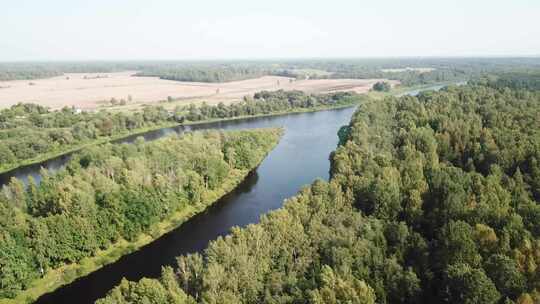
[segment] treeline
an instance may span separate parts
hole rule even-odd
[[[144,279],[137,283],[125,281],[98,303],[393,303],[540,303],[540,102],[540,93],[520,90],[496,89],[484,86],[462,86],[398,99],[394,97],[362,103],[349,126],[340,130],[341,145],[331,157],[331,178],[329,182],[317,181],[286,202],[283,208],[262,217],[261,222],[243,229],[234,229],[230,235],[212,242],[203,254],[193,254],[179,257],[176,269],[164,268],[160,279]]]
[[[307,75],[311,78],[357,78],[361,79],[376,78],[385,78],[399,81],[405,85],[419,85],[437,82],[451,82],[464,81],[480,76],[489,74],[513,71],[538,71],[540,67],[540,58],[402,58],[360,59],[324,59],[267,61],[146,61],[88,62],[28,63],[0,63],[0,80],[27,79],[42,78],[56,76],[69,72],[90,73],[99,73],[132,70],[139,71],[138,76],[153,76],[180,81],[220,82],[254,78],[266,75],[277,75],[304,79]]]
[[[198,106],[193,105],[177,107],[174,111],[168,111],[161,107],[152,106],[146,107],[140,112],[131,113],[102,111],[95,113],[84,112],[80,113],[72,108],[65,108],[59,111],[50,111],[46,108],[33,104],[19,104],[0,111],[0,171],[15,167],[29,160],[70,150],[78,146],[100,140],[129,134],[141,129],[158,127],[176,123],[186,123],[212,119],[221,119],[300,110],[345,105],[351,105],[358,102],[359,95],[351,93],[337,93],[321,95],[311,95],[296,91],[287,92],[279,91],[277,92],[263,92],[255,94],[254,98],[247,98],[241,102],[228,105],[220,104],[213,106],[206,105]]]
[[[144,69],[143,71],[136,74],[136,76],[149,76],[158,77],[162,79],[180,81],[204,82],[208,82],[212,83],[217,82],[225,82],[242,80],[261,77],[270,74],[270,71],[269,71],[257,66],[236,66],[223,66],[181,67],[171,68],[166,66],[162,67],[156,67]]]
[[[278,141],[281,133],[280,129],[261,129],[249,131],[188,133],[147,143],[142,139],[133,144],[112,145],[108,144],[89,148],[75,154],[65,168],[54,174],[43,171],[41,183],[37,185],[31,178],[26,189],[20,180],[13,179],[0,195],[0,298],[13,297],[21,290],[27,289],[32,281],[65,264],[77,263],[86,257],[93,257],[99,249],[106,249],[119,240],[135,241],[143,233],[155,234],[153,225],[169,218],[177,212],[183,212],[187,216],[209,205],[223,190],[224,185],[239,181],[247,172],[257,166]]]
[[[280,90],[276,91],[264,91],[254,94],[253,98],[244,98],[243,101],[226,105],[221,103],[215,106],[211,106],[204,104],[198,107],[194,105],[176,107],[174,116],[177,121],[197,121],[213,119],[222,119],[247,116],[265,115],[275,113],[282,113],[300,110],[320,109],[334,107],[346,106],[356,104],[365,97],[352,92],[341,92],[315,95],[307,94],[301,91],[287,91]]]
[[[386,79],[399,81],[401,85],[406,86],[425,85],[435,83],[458,82],[465,81],[481,74],[470,71],[469,72],[448,67],[426,71],[413,70],[407,70],[392,72],[385,72],[382,68],[368,67],[361,65],[340,65],[338,66],[329,68],[329,72],[323,69],[323,65],[319,68],[321,72],[314,72],[306,74],[305,72],[296,72],[293,70],[283,69],[272,73],[273,75],[296,78],[301,80],[306,79]]]
[[[63,72],[55,69],[51,69],[38,67],[29,66],[21,67],[13,67],[4,65],[0,65],[0,81],[23,80],[27,80],[47,78],[63,75]]]
[[[377,82],[373,85],[372,89],[375,91],[382,92],[389,92],[391,89],[391,84],[387,82]]]
[[[54,62],[31,63],[21,62],[19,63],[0,63],[0,81],[23,80],[27,80],[48,78],[65,75],[63,73],[99,73],[123,71],[133,69],[141,66],[134,63],[95,62]]]
[[[366,79],[375,78],[383,78],[400,81],[402,85],[410,86],[444,82],[461,82],[488,74],[516,71],[531,70],[536,71],[540,70],[540,60],[536,58],[393,58],[383,58],[379,59],[358,59],[326,60],[302,60],[290,62],[281,66],[280,75],[291,77],[305,78],[305,74],[295,74],[294,70],[310,69],[323,71],[326,73],[313,73],[309,75],[310,79],[323,78],[331,78],[335,79],[348,78]]]
[[[515,89],[536,90],[540,90],[540,72],[535,70],[530,71],[514,72],[509,72],[492,75],[484,76],[474,82],[486,85],[499,89],[507,87]]]
[[[51,156],[55,153],[61,153],[81,145],[102,139],[130,133],[135,130],[157,126],[172,122],[170,114],[161,107],[146,107],[141,112],[133,113],[114,113],[103,111],[95,113],[85,112],[80,113],[72,108],[65,108],[59,111],[50,111],[46,108],[35,104],[18,104],[0,111],[0,170],[10,169],[30,160],[37,159],[44,156]]]

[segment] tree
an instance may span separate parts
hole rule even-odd
[[[466,264],[457,263],[448,267],[444,274],[444,284],[443,295],[445,300],[449,303],[478,304],[485,304],[496,303],[500,299],[500,295],[492,281],[488,278],[482,270],[473,268]]]
[[[15,155],[10,149],[7,145],[0,145],[0,164],[9,164],[15,162],[17,159]]]
[[[458,264],[458,263],[467,264],[474,266],[480,265],[481,257],[478,252],[473,236],[473,229],[466,222],[460,221],[452,221],[443,227],[438,240],[439,244],[437,253],[440,263],[443,268],[447,265]]]
[[[12,177],[9,182],[8,186],[5,190],[7,193],[7,197],[10,199],[14,206],[24,211],[26,211],[27,205],[26,197],[26,193],[24,185],[20,180],[14,177]]]
[[[360,281],[354,278],[346,280],[344,280],[335,274],[330,266],[324,265],[320,275],[321,287],[311,293],[309,302],[315,304],[337,304],[341,303],[360,304],[372,304],[376,303],[376,298],[373,289],[363,281]]]
[[[498,254],[490,257],[486,264],[485,268],[488,275],[492,280],[499,291],[503,294],[515,299],[526,290],[526,277],[520,272],[516,262],[508,257],[503,255]]]
[[[380,92],[386,92],[390,91],[391,87],[391,86],[388,82],[380,81],[381,82],[377,82],[372,86],[373,90]]]

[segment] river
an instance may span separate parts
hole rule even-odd
[[[261,215],[282,206],[283,200],[297,193],[300,188],[319,177],[327,179],[329,175],[329,155],[336,147],[338,141],[337,132],[342,125],[348,124],[354,111],[352,107],[342,109],[268,117],[262,117],[164,129],[147,133],[143,136],[148,140],[159,138],[168,134],[194,130],[216,129],[231,130],[282,126],[285,130],[283,137],[277,146],[253,172],[232,192],[225,196],[205,211],[193,217],[176,229],[137,251],[122,257],[117,261],[71,283],[39,298],[35,303],[49,303],[53,304],[68,303],[92,303],[97,299],[102,297],[124,277],[130,280],[138,280],[144,277],[159,277],[162,265],[175,265],[175,258],[183,254],[202,251],[207,246],[208,242],[228,233],[233,226],[242,226],[258,222]],[[53,170],[58,169],[69,156],[42,164]],[[30,172],[39,180],[38,171],[20,171],[19,178]],[[129,137],[121,142],[132,142],[136,137]]]

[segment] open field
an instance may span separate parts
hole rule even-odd
[[[230,103],[241,99],[245,96],[263,90],[301,90],[311,93],[320,93],[340,91],[354,91],[360,93],[367,92],[378,79],[345,79],[295,80],[286,77],[270,76],[247,80],[222,83],[183,82],[164,80],[154,77],[137,77],[131,76],[136,72],[119,72],[115,73],[73,73],[47,79],[7,81],[0,82],[0,108],[8,107],[19,102],[31,102],[57,109],[66,106],[73,106],[83,109],[91,110],[110,105],[111,97],[119,100],[123,99],[127,101],[126,108],[135,108],[144,104],[156,103],[167,98],[169,96],[176,100],[175,104],[206,101],[210,104],[221,102]]]

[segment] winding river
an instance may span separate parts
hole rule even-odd
[[[138,280],[144,277],[159,277],[162,265],[175,265],[175,257],[183,254],[201,251],[207,246],[208,242],[228,233],[233,226],[242,226],[258,222],[260,216],[283,205],[283,200],[295,194],[302,186],[310,183],[318,177],[327,179],[329,168],[328,156],[336,147],[338,141],[337,132],[342,125],[348,124],[355,108],[351,107],[342,109],[278,116],[253,118],[241,120],[168,128],[150,132],[143,135],[147,140],[153,140],[170,134],[193,130],[218,129],[226,130],[271,127],[280,126],[286,130],[280,142],[261,164],[232,192],[225,196],[205,211],[195,216],[174,230],[137,251],[122,257],[117,261],[71,283],[39,298],[35,303],[79,303],[92,303],[97,299],[102,297],[124,277],[130,280]],[[11,174],[20,178],[30,174],[39,180],[39,171],[38,167],[24,168]],[[51,170],[58,170],[70,156],[66,156],[40,164]],[[120,142],[132,142],[137,136],[132,136]],[[10,177],[4,176],[4,181]]]

